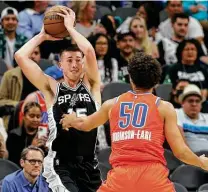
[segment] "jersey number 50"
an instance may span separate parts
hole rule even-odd
[[[129,125],[134,127],[135,128],[141,128],[145,126],[147,116],[148,112],[148,105],[143,103],[139,103],[135,104],[131,102],[124,102],[120,104],[120,116],[119,121],[118,123],[120,128],[124,129],[128,127]]]

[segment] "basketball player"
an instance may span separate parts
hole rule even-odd
[[[36,64],[29,57],[33,50],[45,40],[60,40],[45,33],[44,29],[24,45],[21,49],[16,52],[15,57],[18,64],[26,76],[44,95],[48,112],[49,128],[49,136],[47,146],[49,149],[47,157],[44,160],[44,172],[43,174],[46,178],[52,191],[67,192],[95,192],[101,184],[100,173],[97,167],[97,162],[94,155],[97,133],[96,128],[88,133],[71,128],[69,132],[63,130],[59,122],[63,114],[75,112],[79,115],[89,115],[95,112],[97,104],[101,104],[100,85],[100,78],[97,65],[95,53],[93,48],[86,38],[85,38],[73,28],[75,17],[73,10],[69,12],[63,9],[63,14],[59,14],[64,18],[64,23],[71,37],[76,43],[78,47],[74,46],[64,50],[60,54],[60,67],[63,71],[64,78],[64,82],[59,83],[52,78],[44,74]]]
[[[61,122],[66,129],[71,126],[84,131],[90,131],[94,128],[105,123],[109,118],[111,130],[112,152],[110,158],[110,162],[113,168],[108,174],[107,181],[99,188],[98,192],[155,192],[175,192],[173,184],[168,180],[168,171],[166,167],[166,162],[163,153],[164,153],[163,144],[165,137],[169,143],[174,154],[177,158],[186,163],[208,170],[208,158],[203,156],[199,157],[194,154],[187,146],[184,141],[177,126],[176,114],[172,104],[162,100],[152,94],[153,87],[159,82],[161,74],[160,64],[153,58],[142,53],[137,53],[130,61],[128,68],[131,83],[133,90],[125,93],[116,98],[109,100],[104,103],[99,111],[87,117],[76,117],[76,114],[69,115],[65,115]]]

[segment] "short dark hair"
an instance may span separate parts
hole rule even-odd
[[[41,106],[36,102],[28,102],[24,107],[23,115],[24,113],[24,115],[33,107],[38,107],[42,113],[42,111]]]
[[[177,19],[178,18],[187,19],[189,22],[189,16],[187,14],[183,13],[178,13],[174,14],[171,20],[172,23],[175,23]]]
[[[127,36],[132,36],[135,40],[135,34],[133,32],[129,31],[125,32],[119,32],[117,35],[117,41],[121,41],[122,40]]]
[[[152,58],[153,57],[142,52],[137,52],[129,62],[128,69],[129,74],[133,82],[137,88],[148,89],[152,88],[157,84],[159,83],[161,76],[162,72],[161,65],[156,59]]]
[[[82,55],[82,57],[84,57],[84,53],[81,51],[77,45],[73,45],[73,44],[65,48],[60,51],[60,57],[63,53],[64,52],[77,52],[77,51],[81,53]]]
[[[202,54],[201,52],[200,54],[201,48],[201,46],[198,40],[194,39],[187,39],[189,40],[184,40],[181,42],[179,44],[176,51],[176,56],[178,60],[178,63],[181,63],[182,59],[182,53],[185,47],[188,43],[193,44],[194,44],[197,50],[197,58],[195,62],[196,64],[199,60],[199,58]]]
[[[166,6],[168,6],[170,2],[175,1],[173,0],[169,0],[166,2]],[[182,6],[182,1],[180,0],[181,1],[178,0],[178,2],[180,2]]]
[[[39,151],[41,154],[44,159],[44,155],[45,157],[43,150],[37,147],[33,146],[29,146],[29,147],[23,149],[23,151],[21,153],[21,159],[25,160],[27,155],[29,152],[30,151]]]

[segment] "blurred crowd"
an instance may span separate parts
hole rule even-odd
[[[168,100],[175,106],[178,119],[178,125],[188,145],[193,151],[208,150],[208,74],[208,2],[195,0],[183,1],[124,1],[66,1],[62,0],[56,1],[0,1],[0,19],[1,23],[0,36],[0,158],[5,158],[24,168],[20,160],[25,158],[20,154],[24,148],[31,145],[40,148],[47,154],[46,142],[48,126],[47,112],[44,97],[41,92],[36,89],[24,75],[14,60],[14,53],[26,42],[41,31],[45,11],[54,5],[63,5],[73,9],[76,14],[76,30],[86,37],[94,47],[102,83],[101,92],[103,92],[108,84],[116,82],[129,83],[129,78],[127,68],[129,60],[136,52],[141,51],[152,56],[160,62],[163,72],[161,84],[156,87],[154,93],[161,97],[168,93]],[[63,75],[58,66],[60,49],[73,43],[69,37],[55,42],[45,42],[32,53],[31,57],[46,74],[59,81],[63,81]],[[102,147],[110,147],[108,126],[104,126],[107,141]],[[158,92],[159,88],[163,90]],[[30,149],[36,152],[36,149]],[[42,160],[38,163],[41,165]],[[165,147],[168,147],[166,142]]]

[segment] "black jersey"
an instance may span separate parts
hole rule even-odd
[[[83,82],[79,83],[76,88],[72,88],[68,86],[64,81],[58,85],[57,90],[56,100],[53,109],[53,116],[56,123],[57,131],[56,137],[53,142],[52,146],[52,150],[56,152],[57,156],[66,160],[74,157],[75,156],[93,156],[94,154],[96,142],[97,134],[97,129],[93,129],[93,130],[89,132],[85,132],[77,130],[73,128],[70,128],[69,131],[63,130],[60,121],[63,114],[71,113],[72,111],[76,112],[78,116],[81,115],[90,115],[95,112],[97,108],[96,102],[91,95],[91,93]]]

